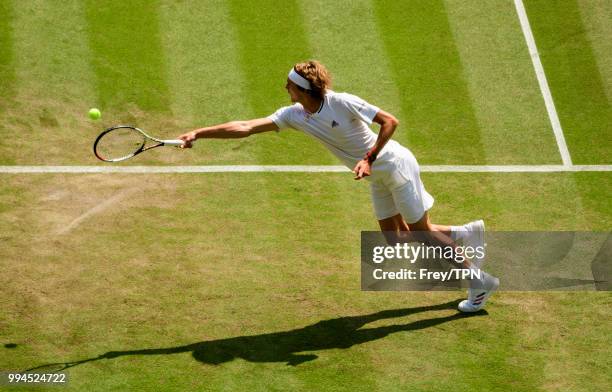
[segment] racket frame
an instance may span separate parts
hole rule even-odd
[[[159,139],[151,136],[139,128],[128,125],[116,125],[106,129],[98,135],[93,145],[93,151],[95,156],[99,159],[106,162],[121,162],[133,157],[145,151],[162,146],[172,146],[179,147],[184,144],[184,141],[179,139],[167,140]],[[97,148],[99,141],[107,134],[117,129],[131,129],[140,133],[143,137],[143,142],[140,147],[130,154],[117,158],[104,158],[98,153]],[[150,140],[157,143],[157,144],[146,146],[147,140]]]

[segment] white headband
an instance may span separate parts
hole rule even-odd
[[[309,81],[297,73],[294,68],[292,68],[288,75],[288,77],[292,82],[301,87],[308,90],[311,90],[311,86]]]

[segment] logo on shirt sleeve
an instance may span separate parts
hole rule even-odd
[[[339,123],[334,120],[333,120],[331,124],[332,129],[333,128],[339,125]]]

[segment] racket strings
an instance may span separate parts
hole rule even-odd
[[[143,148],[146,141],[145,136],[136,130],[131,128],[117,128],[105,134],[98,140],[95,150],[97,155],[104,160],[111,161],[126,159],[132,156]]]

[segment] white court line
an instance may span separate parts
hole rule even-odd
[[[543,68],[534,38],[529,22],[524,5],[522,0],[514,0],[515,5],[525,39],[528,46],[533,65],[548,114],[562,159],[563,165],[568,167],[572,165],[572,160],[564,136],[563,132],[556,110]]]
[[[287,172],[320,173],[349,172],[349,169],[343,166],[319,166],[261,165],[237,165],[221,166],[205,165],[203,166],[0,166],[0,174],[45,173],[74,173],[79,174],[94,173],[143,173],[147,174],[164,173],[214,173],[237,172]],[[551,172],[612,172],[612,165],[574,165],[570,166],[560,165],[424,165],[420,167],[421,172],[444,173],[522,173]]]
[[[422,172],[435,172],[458,173],[462,172],[481,173],[491,172],[506,173],[519,173],[542,172],[591,172],[612,171],[612,165],[572,165],[568,166],[562,165],[472,165],[454,166],[450,165],[432,166],[424,165],[420,167]]]

